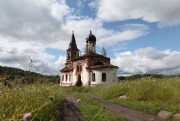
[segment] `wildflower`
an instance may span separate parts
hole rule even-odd
[[[23,120],[26,120],[32,118],[32,114],[31,113],[27,113],[23,115]]]

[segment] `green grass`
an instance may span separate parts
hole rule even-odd
[[[17,85],[13,85],[12,90],[6,87],[0,83],[0,120],[4,121],[9,120],[22,120],[23,114],[28,113],[32,113],[32,120],[40,120],[47,121],[51,120],[51,121],[55,120],[60,119],[62,110],[61,109],[62,105],[64,101],[64,95],[69,94],[90,93],[101,97],[110,102],[149,113],[153,114],[157,114],[161,110],[170,111],[174,113],[180,113],[180,77],[172,77],[170,78],[164,78],[160,79],[150,78],[143,78],[139,80],[120,82],[118,83],[99,85],[91,87],[60,87],[59,85],[51,84]],[[87,121],[109,121],[124,120],[120,117],[118,117],[109,111],[100,106],[96,100],[89,98],[80,96],[82,97],[76,97],[82,99],[82,105],[80,105],[80,109]],[[123,100],[117,98],[121,95],[125,95],[129,98]]]
[[[62,90],[60,89],[59,85],[51,84],[44,85],[40,85],[36,84],[37,85],[18,85],[14,86],[13,84],[13,89],[10,89],[4,86],[5,85],[0,85],[0,120],[4,121],[9,120],[22,120],[22,118],[23,114],[27,113],[31,113],[32,115],[31,121],[32,120],[40,120],[47,121],[59,119],[61,118],[61,108],[64,101]]]
[[[170,78],[156,79],[152,78],[146,79],[146,78],[139,80],[129,81],[112,84],[106,85],[99,85],[90,90],[90,93],[97,95],[111,102],[126,106],[135,109],[141,110],[148,113],[157,114],[159,110],[164,110],[171,111],[175,113],[180,112],[180,78],[178,77],[173,77],[175,78]],[[125,100],[121,100],[117,98],[121,95],[125,95],[129,98]]]
[[[81,96],[82,95],[78,96],[77,95],[74,97],[79,98],[81,99],[81,103],[79,107],[81,112],[87,121],[123,121],[126,120],[121,117],[116,115],[102,107],[97,100],[87,97]]]
[[[180,77],[170,77],[166,78],[159,78],[161,79],[153,78],[143,78],[138,80],[121,82],[117,83],[107,84],[94,86],[92,87],[83,87],[79,88],[75,87],[69,88],[64,88],[65,92],[70,94],[73,93],[90,93],[101,97],[107,100],[108,101],[134,109],[140,110],[149,113],[153,114],[157,114],[160,110],[164,110],[173,112],[174,113],[180,113]],[[125,95],[129,98],[125,100],[118,99],[119,95],[120,97],[121,95]]]
[[[153,114],[157,114],[160,110],[164,110],[174,112],[178,112],[179,109],[176,107],[172,108],[172,107],[166,104],[154,103],[146,101],[131,100],[127,99],[126,100],[122,99],[124,100],[116,99],[110,99],[112,100],[107,100],[112,103],[121,105],[122,106],[128,107],[132,109],[138,110],[148,113]]]

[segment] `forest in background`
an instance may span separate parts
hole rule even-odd
[[[60,77],[57,75],[43,75],[39,73],[32,72],[23,70],[21,69],[9,67],[6,67],[0,66],[0,82],[5,81],[3,80],[7,80],[11,82],[12,83],[30,84],[39,83],[59,83]]]

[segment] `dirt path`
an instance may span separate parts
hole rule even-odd
[[[62,117],[62,121],[84,121],[84,119],[79,110],[77,107],[78,104],[76,99],[72,96],[66,96],[66,98],[67,102],[64,104]]]
[[[114,104],[110,104],[112,103],[107,102],[103,99],[97,96],[89,94],[86,94],[84,95],[95,99],[98,100],[101,105],[107,109],[113,112],[117,115],[120,115],[124,117],[129,121],[165,121],[165,120],[158,117],[159,116],[143,113],[143,112],[131,109],[121,106]]]

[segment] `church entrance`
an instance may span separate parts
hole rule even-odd
[[[82,86],[81,75],[78,75],[77,77],[76,86]]]

